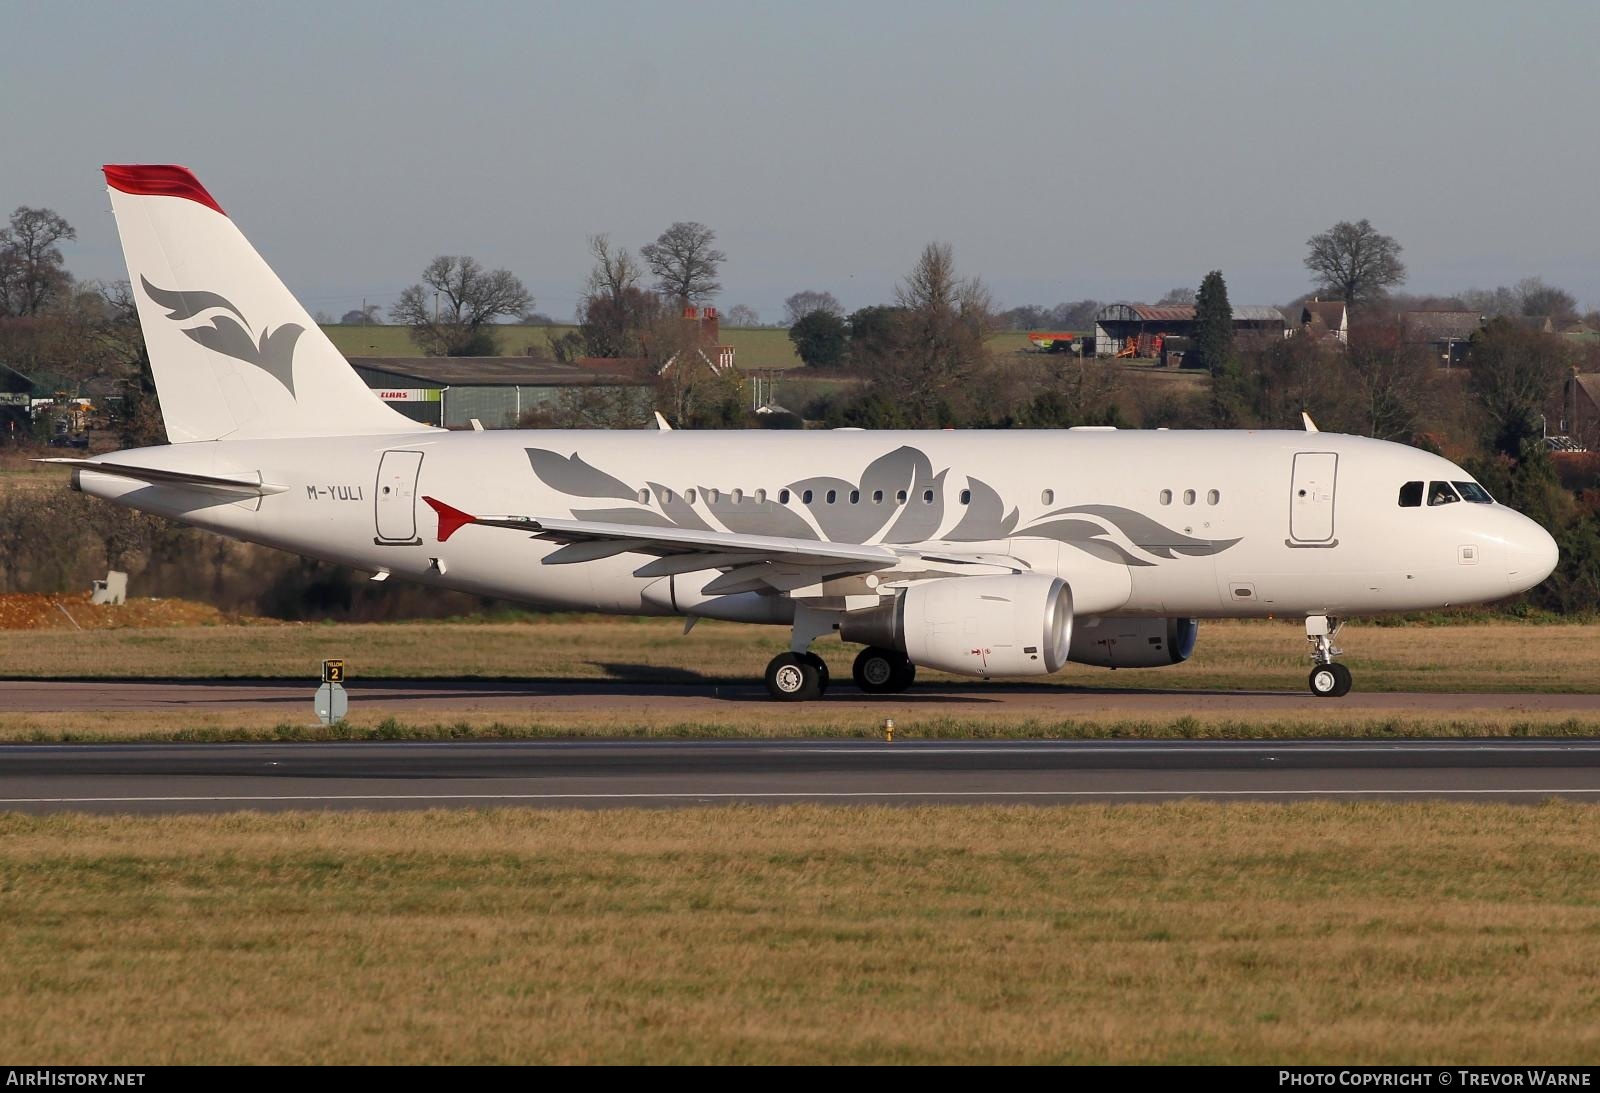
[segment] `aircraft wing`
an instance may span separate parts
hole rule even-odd
[[[565,545],[548,557],[547,564],[579,562],[630,552],[664,555],[684,553],[732,556],[721,565],[745,564],[759,557],[799,564],[834,566],[841,562],[854,573],[897,567],[906,557],[885,546],[832,543],[813,540],[605,522],[511,516],[474,516],[429,496],[422,499],[439,514],[439,539],[442,543],[467,524],[521,530],[534,537]],[[707,558],[695,568],[718,568],[718,562]]]
[[[938,552],[884,546],[606,522],[512,516],[475,516],[426,495],[423,499],[439,516],[438,540],[443,543],[464,526],[476,525],[511,529],[563,545],[544,559],[544,564],[570,564],[630,553],[656,555],[635,572],[640,576],[660,576],[716,569],[726,572],[705,587],[707,592],[724,593],[764,589],[796,595],[824,580],[877,573],[885,590],[898,583],[971,572],[1016,572],[1029,567],[1012,557],[958,552]]]

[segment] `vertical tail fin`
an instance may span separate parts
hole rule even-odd
[[[397,433],[427,429],[380,402],[191,172],[176,165],[106,165],[104,170],[169,439],[173,443],[219,439]]]

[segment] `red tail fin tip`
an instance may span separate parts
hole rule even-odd
[[[459,528],[476,522],[476,517],[472,515],[429,496],[424,496],[423,500],[438,514],[439,524],[437,539],[442,543],[447,541]]]

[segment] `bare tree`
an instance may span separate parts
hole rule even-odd
[[[841,305],[831,292],[810,290],[802,290],[791,295],[784,301],[785,317],[785,326],[791,327],[811,313],[819,311],[841,317],[844,313]]]
[[[1555,286],[1545,284],[1540,277],[1530,277],[1519,281],[1514,290],[1520,299],[1520,311],[1523,316],[1550,316],[1556,318],[1566,318],[1577,314],[1577,302],[1572,294]]]
[[[984,401],[982,376],[993,365],[985,340],[995,323],[993,297],[978,277],[959,277],[949,243],[930,243],[895,293],[900,309],[894,324],[894,348],[878,366],[874,382],[880,393],[901,407],[909,424],[924,427],[948,424],[967,408]]]
[[[1197,298],[1197,293],[1195,289],[1185,286],[1180,286],[1168,290],[1160,299],[1156,301],[1158,306],[1193,306]]]
[[[1567,367],[1561,339],[1527,329],[1504,319],[1493,321],[1473,338],[1469,390],[1483,419],[1484,437],[1497,451],[1517,458],[1522,442],[1541,435],[1543,407],[1562,382]]]
[[[1401,342],[1393,325],[1385,323],[1370,329],[1361,327],[1351,332],[1349,351],[1334,357],[1341,379],[1333,385],[1345,392],[1350,431],[1385,440],[1408,440],[1415,434],[1427,403],[1433,374],[1432,363],[1425,347]]]
[[[660,301],[655,295],[640,287],[643,270],[627,248],[615,248],[607,234],[589,236],[589,249],[595,263],[585,283],[585,294],[578,307],[578,321],[588,355],[609,358],[639,357],[645,354],[643,343],[646,332],[660,315]]]
[[[760,327],[760,316],[756,310],[744,304],[738,304],[729,309],[726,313],[726,325],[730,327]]]
[[[0,229],[0,315],[35,315],[48,304],[64,295],[72,283],[71,275],[64,269],[64,260],[58,245],[61,241],[76,239],[76,231],[66,220],[50,209],[19,206],[11,215],[9,228]]]
[[[391,310],[392,320],[410,327],[412,339],[427,352],[441,356],[493,355],[497,344],[490,326],[496,318],[520,316],[532,309],[533,299],[518,278],[505,269],[487,271],[471,256],[437,256],[423,272],[423,282],[406,289]]]
[[[1382,297],[1389,287],[1403,283],[1407,271],[1399,256],[1403,248],[1395,239],[1377,232],[1367,219],[1355,223],[1341,222],[1308,240],[1309,253],[1304,262],[1323,291],[1351,305],[1367,303]]]
[[[717,279],[720,264],[727,259],[725,253],[714,248],[715,232],[705,225],[695,222],[676,222],[660,235],[656,241],[641,248],[641,255],[658,279],[656,287],[663,295],[681,305],[694,304],[714,297],[722,288]]]

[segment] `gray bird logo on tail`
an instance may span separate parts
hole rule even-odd
[[[258,337],[242,312],[223,296],[212,292],[169,290],[155,286],[142,276],[141,284],[149,298],[168,313],[168,318],[181,322],[200,317],[204,312],[228,312],[209,316],[209,324],[184,328],[183,333],[198,344],[221,354],[259,367],[279,382],[294,396],[293,356],[296,343],[305,328],[293,323],[263,329]]]

